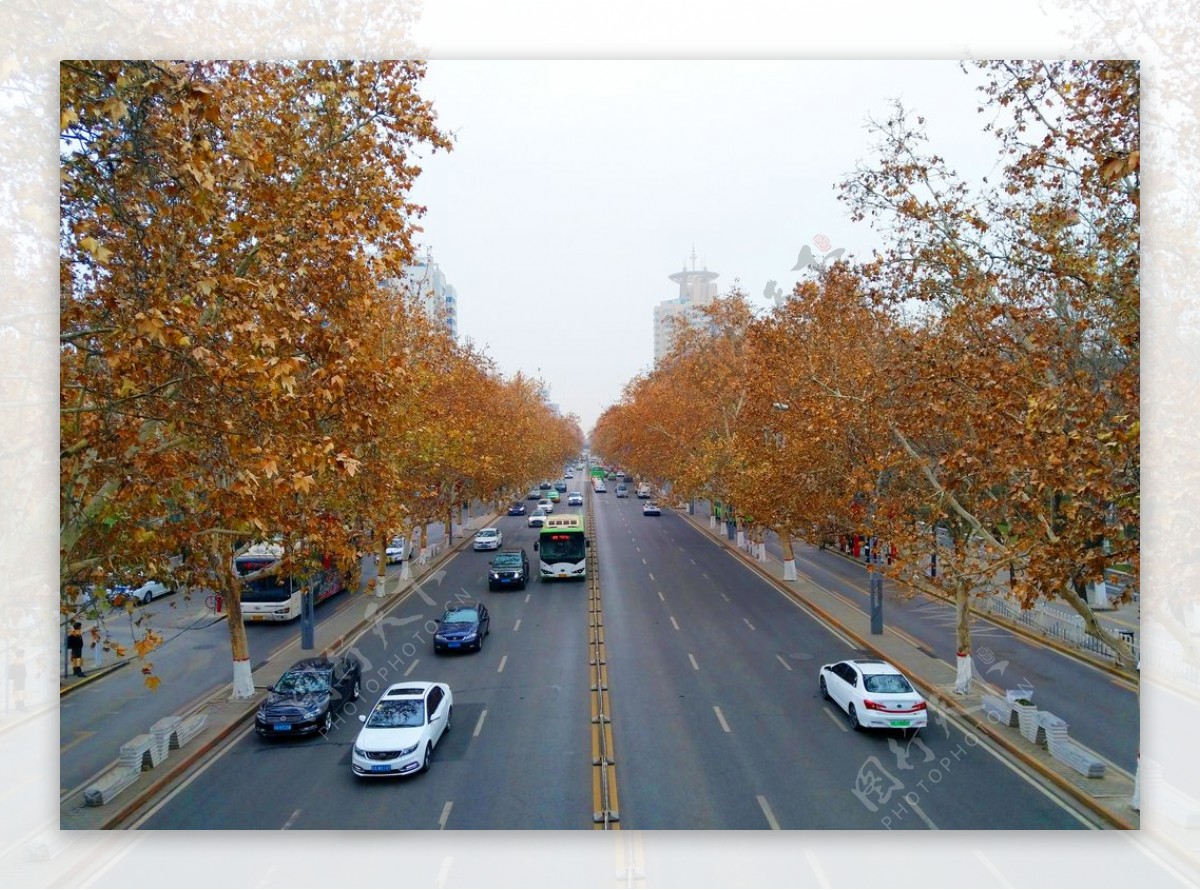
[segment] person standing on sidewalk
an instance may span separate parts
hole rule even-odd
[[[82,669],[83,635],[81,622],[75,621],[67,635],[67,646],[70,653],[74,676],[79,677],[85,676]]]

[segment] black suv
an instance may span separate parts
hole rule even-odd
[[[494,590],[515,587],[526,588],[529,578],[529,563],[527,555],[524,549],[518,550],[501,550],[490,562],[488,577],[489,590]]]

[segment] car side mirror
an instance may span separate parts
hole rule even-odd
[[[533,544],[533,549],[535,552],[538,551],[538,542],[535,541]]]
[[[364,715],[360,714],[358,718],[360,722],[365,724],[368,715]]]

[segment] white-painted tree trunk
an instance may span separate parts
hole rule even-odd
[[[957,670],[954,690],[956,694],[964,695],[969,693],[971,688],[972,672],[972,659],[970,655],[964,655],[960,654],[956,656],[956,666]]]
[[[745,535],[743,530],[739,529],[736,534],[736,544],[739,549],[745,549]]]
[[[410,552],[402,562],[400,577],[401,580],[411,580],[412,574],[411,570],[412,552],[410,548]]]
[[[250,659],[233,661],[233,684],[231,698],[236,700],[252,698],[255,694],[254,689]]]
[[[717,527],[717,520],[715,515],[710,514],[709,521],[709,528],[715,530]]]
[[[783,569],[783,580],[788,581],[794,581],[798,580],[795,559],[784,560]]]

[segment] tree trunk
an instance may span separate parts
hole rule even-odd
[[[1073,579],[1064,589],[1063,599],[1084,619],[1086,631],[1112,648],[1117,654],[1117,663],[1136,668],[1136,660],[1132,648],[1122,639],[1112,634],[1098,622],[1094,613],[1086,601],[1086,585]]]
[[[797,576],[793,546],[791,536],[788,531],[781,529],[775,529],[776,533],[781,545],[783,561],[783,580],[788,581],[797,581]]]
[[[222,596],[227,614],[227,623],[230,637],[233,672],[232,699],[248,699],[255,696],[247,636],[243,621],[240,597],[241,580],[233,566],[233,551],[223,537],[217,536],[210,553],[218,586],[218,594]]]
[[[386,576],[387,560],[386,549],[390,541],[388,535],[384,535],[379,539],[376,555],[376,575],[373,594],[377,596],[384,596],[386,592]]]
[[[966,694],[970,692],[972,673],[970,622],[971,616],[971,583],[967,580],[959,580],[955,590],[957,651],[956,660],[956,680],[954,690],[956,694]]]

